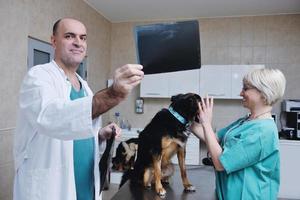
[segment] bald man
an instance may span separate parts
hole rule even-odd
[[[86,55],[87,45],[87,33],[85,25],[77,20],[70,18],[59,19],[54,25],[51,42],[55,52],[54,60],[49,63],[35,66],[29,70],[24,79],[20,91],[18,120],[15,134],[14,155],[15,165],[14,200],[88,200],[101,199],[99,192],[100,181],[98,164],[100,158],[98,144],[102,144],[107,139],[111,137],[112,129],[116,130],[117,138],[120,134],[120,128],[113,123],[101,128],[101,115],[124,100],[134,87],[140,83],[143,77],[142,66],[135,64],[127,64],[117,69],[114,73],[112,86],[93,94],[87,83],[75,72]]]

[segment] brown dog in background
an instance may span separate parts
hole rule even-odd
[[[121,142],[117,147],[115,157],[112,158],[112,169],[115,170],[122,172],[126,171],[127,170],[133,169],[136,157],[136,155],[138,147],[138,138],[131,138],[129,139]]]

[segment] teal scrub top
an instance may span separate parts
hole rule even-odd
[[[93,137],[85,139],[75,140],[74,139],[73,146],[74,168],[75,183],[77,200],[94,200],[94,138]],[[83,87],[78,92],[72,87],[70,95],[70,99],[73,100],[86,96]]]
[[[219,159],[225,170],[223,171],[216,171],[216,193],[219,200],[254,200],[258,199],[265,200],[273,200],[277,199],[280,181],[280,165],[279,148],[278,131],[275,123],[273,119],[258,119],[247,121],[245,117],[234,122],[227,127],[220,130],[217,134],[223,151]]]

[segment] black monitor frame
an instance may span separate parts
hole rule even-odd
[[[197,19],[190,21],[184,21],[168,23],[164,23],[135,26],[135,37],[137,53],[138,62],[144,66],[144,73],[147,74],[163,73],[186,70],[199,69],[201,66],[200,42],[199,25]]]

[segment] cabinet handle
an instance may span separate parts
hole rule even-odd
[[[162,95],[159,93],[145,93],[148,95]]]
[[[225,96],[225,94],[223,93],[221,94],[207,94],[210,96]]]

